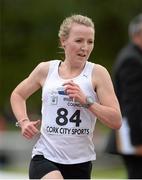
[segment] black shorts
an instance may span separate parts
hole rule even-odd
[[[92,162],[90,161],[84,163],[74,164],[62,164],[56,163],[44,158],[45,157],[41,155],[37,155],[35,156],[34,156],[30,163],[29,172],[29,178],[32,179],[40,179],[47,174],[52,171],[56,170],[60,171],[64,179],[89,179],[91,178]]]

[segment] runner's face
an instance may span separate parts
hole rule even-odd
[[[63,42],[65,53],[65,60],[68,60],[72,62],[85,62],[89,57],[93,49],[94,45],[94,29],[91,27],[87,27],[87,26],[74,23],[74,25],[73,23],[70,30],[69,37]]]

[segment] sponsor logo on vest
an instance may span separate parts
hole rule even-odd
[[[82,105],[78,102],[73,101],[73,99],[66,97],[65,98],[64,96],[63,101],[67,101],[68,102],[67,105],[70,106],[79,107],[83,107],[83,105]]]
[[[61,127],[47,126],[47,128],[46,129],[49,134],[54,134],[63,135],[67,134],[65,135],[86,135],[84,134],[88,135],[89,133],[89,129],[85,129],[75,128],[65,128]]]

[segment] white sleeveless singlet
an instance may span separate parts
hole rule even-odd
[[[50,63],[48,75],[43,87],[42,92],[42,118],[41,133],[40,137],[35,145],[33,149],[32,156],[38,155],[42,155],[46,158],[54,162],[65,164],[73,164],[85,162],[97,159],[94,149],[94,144],[92,139],[96,121],[96,118],[94,114],[77,102],[73,101],[64,91],[63,83],[70,81],[68,79],[63,79],[59,76],[58,71],[59,65],[61,61],[57,60],[52,60]],[[93,63],[87,61],[85,66],[81,74],[74,78],[71,79],[79,85],[86,95],[91,96],[97,103],[97,96],[93,88],[92,83],[92,72],[94,65]]]

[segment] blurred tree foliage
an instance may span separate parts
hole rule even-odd
[[[58,40],[58,32],[60,24],[65,17],[70,15],[79,13],[91,17],[95,23],[96,29],[96,33],[95,48],[91,56],[91,61],[102,64],[111,72],[113,62],[119,49],[127,42],[127,27],[129,22],[133,17],[141,12],[142,8],[142,0],[39,0],[0,0],[0,11],[1,9],[0,18],[1,25],[0,38],[0,81],[0,110],[9,110],[9,96],[14,87],[28,75],[39,62],[51,59],[61,59],[62,56],[60,52]],[[32,108],[38,108],[41,102],[39,94],[36,93],[30,102]]]

